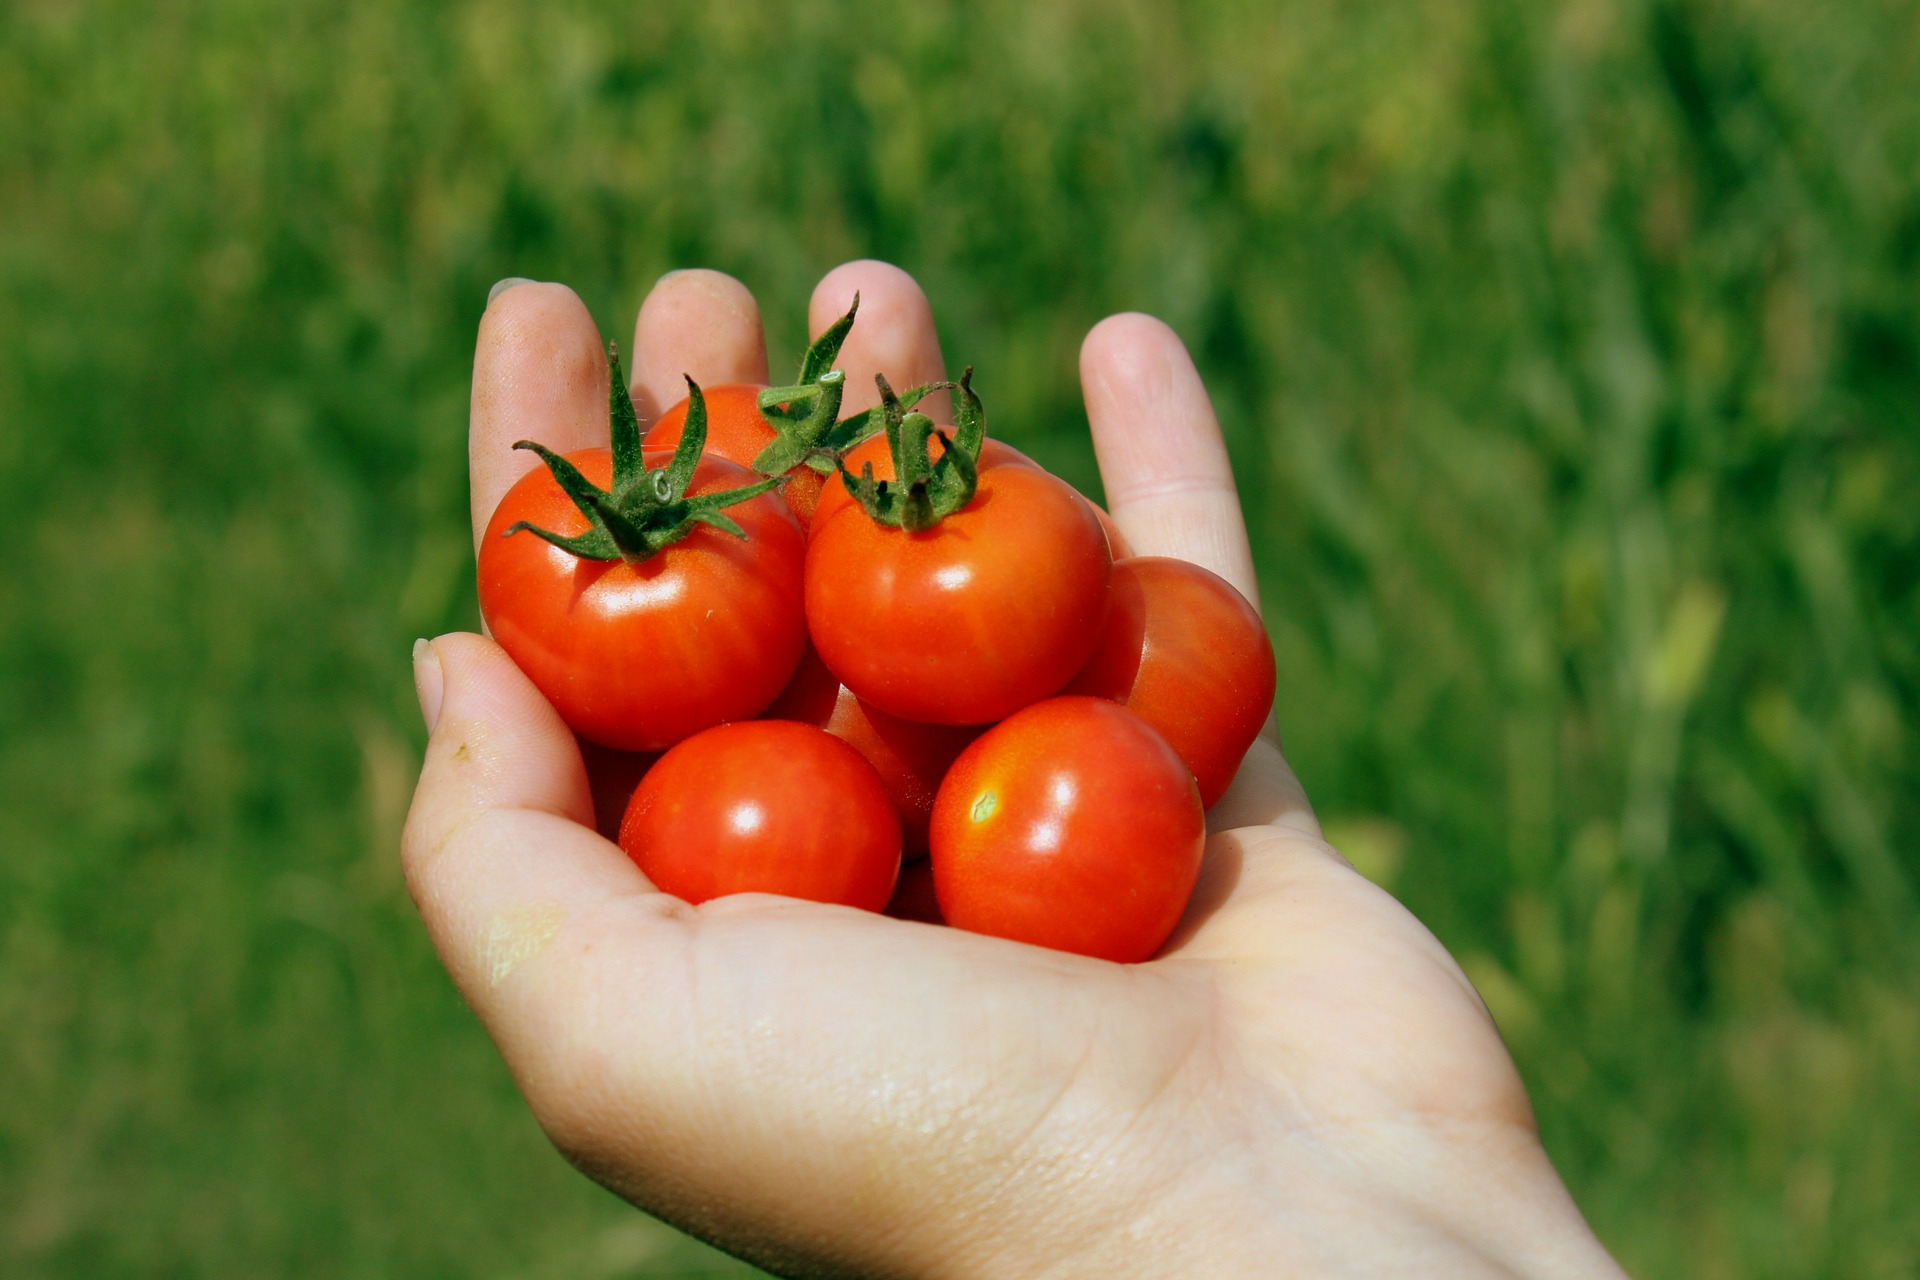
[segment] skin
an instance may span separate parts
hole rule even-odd
[[[614,845],[594,833],[589,779],[571,734],[496,645],[456,633],[416,647],[415,675],[431,736],[402,848],[408,883],[439,953],[558,1149],[617,1194],[772,1270],[795,1276],[1000,1277],[1259,1276],[1618,1277],[1543,1153],[1520,1080],[1475,992],[1431,933],[1329,847],[1273,736],[1259,740],[1217,808],[1195,898],[1162,959],[1127,967],[847,909],[747,894],[692,907],[658,892]],[[1178,338],[1158,320],[1123,314],[1097,325],[1081,348],[1082,383],[1112,515],[1137,550],[1202,563],[1255,600],[1251,559],[1224,448],[1203,387]],[[597,333],[576,297],[558,285],[522,284],[498,295],[480,325],[472,433],[476,508],[486,512],[523,464],[507,447],[523,434],[569,449],[605,417]],[[704,383],[763,380],[759,320],[743,287],[711,273],[680,273],[657,285],[640,318],[676,309],[685,321],[656,352],[643,337],[634,350],[640,383],[667,388],[683,370]],[[827,275],[808,312],[817,333],[860,291],[863,317],[842,359],[854,390],[882,368],[896,387],[940,376],[942,364],[925,296],[895,267],[854,262]]]
[[[1178,754],[1143,721],[1114,703],[1091,697],[1061,697],[1034,704],[990,729],[957,760],[940,788],[932,819],[932,866],[940,911],[952,926],[1127,964],[1148,960],[1167,940],[1190,897],[1201,863],[1205,834],[1204,812],[1192,776]]]

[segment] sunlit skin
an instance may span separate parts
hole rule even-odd
[[[633,752],[659,751],[710,725],[755,715],[776,697],[798,665],[805,641],[800,595],[805,535],[776,494],[761,494],[725,511],[747,532],[744,540],[704,525],[643,562],[584,560],[525,531],[505,532],[519,520],[569,537],[585,530],[586,520],[544,468],[523,475],[495,509],[479,545],[479,600],[491,633],[576,732],[598,745]],[[744,468],[704,454],[687,492],[692,495],[741,487],[760,478]],[[604,488],[612,478],[611,450],[593,447],[566,455],[592,483]],[[672,455],[647,449],[648,466],[664,466]]]
[[[591,789],[573,735],[494,643],[458,633],[419,646],[415,676],[431,733],[403,847],[407,879],[435,946],[555,1145],[591,1176],[646,1209],[783,1275],[1025,1278],[1208,1276],[1618,1277],[1544,1155],[1519,1078],[1472,986],[1428,930],[1330,848],[1274,737],[1262,737],[1215,809],[1196,896],[1160,958],[1130,967],[841,907],[749,894],[690,906],[659,892],[593,824]],[[1158,320],[1123,314],[1096,325],[1082,347],[1079,373],[1112,518],[1139,552],[1194,560],[1259,599],[1229,465],[1206,393],[1179,339]],[[522,284],[498,295],[479,327],[470,446],[475,509],[485,514],[529,462],[509,445],[529,434],[560,450],[592,444],[605,429],[606,377],[601,339],[581,301],[560,285]],[[642,417],[684,395],[683,372],[707,385],[766,381],[766,354],[751,293],[717,272],[667,276],[643,303],[632,348]],[[808,322],[819,334],[861,294],[861,316],[842,355],[852,411],[877,370],[902,387],[946,376],[929,305],[910,277],[882,263],[838,267],[814,291]],[[1311,690],[1286,705],[1317,715]]]
[[[619,845],[657,887],[693,904],[744,891],[770,893],[879,911],[889,902],[901,861],[900,823],[878,775],[848,744],[816,727],[791,721],[763,720],[721,725],[691,737],[663,755],[638,784],[620,827]]]
[[[1262,730],[1273,702],[1276,674],[1272,650],[1260,615],[1229,583],[1199,566],[1167,557],[1137,557],[1115,563],[1108,613],[1098,649],[1066,691],[1119,701],[1154,727],[1185,761],[1197,781],[1203,804],[1211,806],[1225,793],[1245,753]]]
[[[1154,730],[1115,702],[1086,697],[1061,697],[1034,704],[990,729],[963,752],[939,788],[931,823],[932,868],[941,915],[952,926],[1124,963],[1147,960],[1167,940],[1187,903],[1200,868],[1206,828],[1199,794],[1186,764]]]

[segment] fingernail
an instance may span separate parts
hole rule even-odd
[[[412,656],[414,680],[424,722],[429,735],[434,730],[441,708],[444,678],[440,660],[432,644],[422,637],[414,642]]]
[[[535,282],[530,279],[519,277],[508,277],[500,280],[493,285],[489,291],[488,298],[489,305],[503,293],[519,285]]]

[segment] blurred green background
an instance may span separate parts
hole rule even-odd
[[[430,954],[399,883],[394,851],[421,740],[405,659],[412,638],[473,621],[463,439],[472,336],[490,283],[509,274],[571,282],[614,336],[660,271],[697,263],[732,271],[760,292],[779,368],[797,354],[812,281],[842,259],[880,255],[915,271],[933,297],[950,359],[977,364],[1000,432],[1094,491],[1073,357],[1086,327],[1114,309],[1153,310],[1188,338],[1215,393],[1249,503],[1291,752],[1343,848],[1411,905],[1467,963],[1520,1059],[1552,1153],[1603,1238],[1639,1277],[1915,1276],[1920,1256],[1920,9],[1905,0],[1406,0],[1390,5],[1113,0],[857,3],[7,0],[0,10],[0,1270],[9,1276],[681,1276],[746,1273],[595,1190],[549,1150]]]

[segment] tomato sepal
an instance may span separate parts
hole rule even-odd
[[[881,395],[886,435],[895,478],[876,482],[869,462],[857,477],[840,461],[837,469],[848,492],[876,524],[922,533],[971,502],[978,489],[978,457],[985,438],[985,413],[971,386],[972,367],[967,368],[958,382],[945,385],[956,392],[956,429],[952,435],[938,429],[927,415],[910,411],[881,375],[875,375]],[[933,458],[931,444],[937,438],[941,456]]]
[[[519,520],[503,531],[502,537],[526,531],[580,558],[599,561],[623,560],[631,564],[645,561],[705,524],[744,540],[748,535],[738,523],[720,512],[784,484],[784,474],[733,489],[686,498],[707,434],[706,406],[701,388],[688,376],[688,411],[679,444],[664,467],[648,468],[645,463],[637,420],[615,345],[610,343],[610,426],[613,461],[612,484],[605,491],[594,485],[567,459],[531,439],[518,441],[512,447],[531,451],[541,458],[561,489],[588,522],[588,531],[567,537]]]

